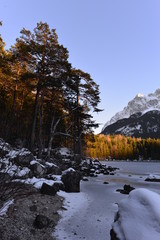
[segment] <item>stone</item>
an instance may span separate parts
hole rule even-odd
[[[122,194],[128,194],[133,190],[136,188],[129,186],[131,185],[124,185],[123,189],[117,189],[116,191],[121,193]]]
[[[131,185],[124,185],[124,191],[128,193],[126,194],[128,194],[133,190],[136,188],[129,186]]]
[[[53,186],[55,185],[51,186],[45,183],[43,183],[41,189],[40,190],[41,194],[52,195],[50,196],[55,196],[55,195],[57,191],[57,189]]]
[[[63,183],[59,182],[55,182],[53,186],[54,186],[55,190],[57,191],[61,190],[64,191],[64,187]]]
[[[47,174],[60,175],[62,174],[62,172],[58,166],[53,166],[55,165],[51,166],[47,165],[47,169],[46,167],[47,170]]]
[[[36,205],[32,205],[31,207],[30,205],[30,211],[34,212],[37,211],[37,206]]]
[[[111,240],[120,240],[116,235],[116,234],[113,229],[111,229],[110,234]]]
[[[104,175],[109,175],[109,172],[105,170],[103,172]]]
[[[35,228],[36,228],[40,229],[49,227],[50,221],[51,220],[47,217],[43,215],[37,215],[33,224]]]
[[[84,181],[88,181],[88,178],[84,177],[81,179]]]
[[[12,147],[2,139],[0,137],[0,157],[3,157],[7,154],[12,150]]]
[[[109,182],[105,181],[104,180],[103,184],[109,184]]]
[[[61,179],[64,185],[66,193],[67,192],[80,192],[80,186],[81,174],[79,172],[75,171],[67,171],[66,173],[62,175]]]
[[[146,178],[145,181],[152,182],[160,182],[160,178]]]
[[[30,166],[30,168],[32,172],[35,177],[42,177],[46,172],[45,167],[40,164],[38,162],[33,164]]]
[[[16,163],[21,166],[29,166],[30,162],[35,159],[34,158],[34,157],[32,153],[27,149],[24,148],[19,151],[18,152],[17,156],[15,160]]]

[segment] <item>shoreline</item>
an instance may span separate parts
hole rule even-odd
[[[58,196],[62,197],[64,198],[63,205],[63,209],[59,211],[60,217],[60,219],[55,227],[55,232],[54,230],[53,235],[56,239],[57,240],[68,239],[66,224],[67,221],[69,227],[70,223],[70,219],[75,216],[82,211],[80,210],[83,209],[83,210],[88,208],[89,203],[91,200],[86,193],[82,192],[76,193],[69,193],[61,191],[59,193],[58,191]],[[73,231],[73,235],[75,236],[77,235],[76,231],[77,230]]]

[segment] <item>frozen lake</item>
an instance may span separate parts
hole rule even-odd
[[[62,193],[60,194],[66,197],[65,206],[68,209],[62,213],[62,218],[57,227],[54,235],[57,240],[61,240],[65,239],[70,240],[82,239],[91,240],[110,240],[110,233],[111,225],[114,220],[114,216],[117,210],[117,203],[122,199],[128,196],[115,191],[119,188],[123,188],[124,184],[129,184],[137,189],[138,188],[144,188],[149,189],[156,192],[160,194],[160,183],[153,183],[144,181],[146,177],[150,174],[156,174],[160,175],[160,162],[119,162],[115,162],[104,162],[109,166],[116,167],[120,168],[115,175],[100,175],[95,178],[89,178],[89,182],[81,182],[81,193]],[[103,184],[105,180],[110,184]]]

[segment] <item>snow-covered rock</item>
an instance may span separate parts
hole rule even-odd
[[[80,181],[82,178],[81,174],[77,171],[73,170],[75,169],[70,168],[66,170],[62,175],[61,179],[64,185],[66,193],[67,192],[80,192]]]
[[[62,175],[65,175],[69,172],[75,172],[75,169],[71,168],[66,169],[65,172],[64,170]]]
[[[59,152],[62,156],[66,155],[64,156],[70,156],[71,154],[71,153],[70,149],[64,147],[59,149]]]
[[[46,172],[46,168],[41,164],[37,162],[37,163],[32,164],[31,167],[30,166],[32,172],[35,177],[42,177]]]
[[[160,195],[156,193],[146,189],[138,189],[132,191],[127,198],[122,200],[118,205],[118,212],[115,221],[112,226],[111,235],[111,239],[128,240],[152,240],[150,239],[159,240],[160,238]]]
[[[27,184],[30,184],[34,186],[35,188],[40,189],[42,187],[43,183],[45,183],[51,186],[53,186],[55,182],[56,183],[62,183],[59,179],[53,178],[56,180],[51,179],[39,178],[34,177],[32,178],[28,178],[24,180],[15,180],[13,181],[17,182],[15,181],[20,182]]]
[[[0,157],[3,157],[12,150],[12,146],[11,148],[10,144],[6,143],[3,139],[0,138]]]
[[[145,181],[156,182],[160,182],[160,175],[156,174],[150,174],[145,180]]]
[[[33,155],[28,149],[24,148],[20,149],[13,149],[6,155],[6,159],[7,157],[10,161],[15,162],[19,165],[24,166],[28,166],[33,159],[34,161],[34,157]]]

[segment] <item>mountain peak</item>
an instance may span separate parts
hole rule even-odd
[[[156,110],[160,111],[160,89],[158,89],[153,93],[151,93],[147,95],[146,96],[141,93],[138,93],[135,98],[128,102],[128,105],[121,111],[115,114],[104,126],[102,130],[102,133],[106,127],[112,124],[117,122],[119,120],[127,118],[134,114],[141,113],[141,115],[142,115],[150,111]]]
[[[160,89],[158,88],[155,92],[154,94],[157,96],[160,96]]]
[[[138,93],[136,96],[136,97],[141,98],[145,97],[144,96],[142,93]]]

